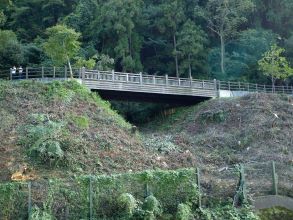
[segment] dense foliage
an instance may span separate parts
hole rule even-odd
[[[286,50],[282,53],[292,64],[293,42],[293,3],[289,0],[247,0],[243,1],[227,0],[170,0],[166,1],[148,0],[111,0],[107,1],[97,0],[61,0],[55,1],[33,0],[2,0],[0,14],[0,69],[6,69],[14,65],[32,66],[37,65],[68,64],[69,60],[76,66],[86,66],[92,68],[113,68],[123,71],[141,71],[153,74],[167,74],[187,77],[192,76],[196,78],[212,78],[236,80],[244,80],[263,83],[270,83],[270,78],[262,75],[262,71],[258,67],[258,62],[274,43]],[[74,40],[68,44],[75,47],[68,50],[68,54],[64,53],[65,44],[62,49],[62,41],[52,45],[52,37],[60,39],[67,36],[71,35]],[[276,83],[284,83],[280,78]],[[59,58],[54,55],[58,51]]]
[[[55,180],[38,180],[31,183],[31,191],[27,191],[27,183],[18,183],[0,184],[0,192],[2,196],[0,200],[1,209],[0,214],[1,219],[25,219],[28,215],[28,208],[25,206],[30,195],[32,200],[30,215],[30,220],[49,219],[61,219],[65,218],[72,219],[106,219],[143,220],[170,219],[187,220],[191,219],[214,220],[222,219],[233,220],[258,220],[257,216],[253,214],[251,208],[246,206],[238,209],[230,205],[219,203],[212,206],[199,209],[198,202],[198,189],[195,183],[195,168],[172,171],[147,171],[136,173],[126,173],[118,175],[88,176],[75,177],[67,180],[53,179]],[[149,185],[150,196],[145,193],[145,184]]]

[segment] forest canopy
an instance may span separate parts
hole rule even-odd
[[[15,65],[30,66],[51,66],[56,64],[56,55],[54,60],[48,51],[48,43],[52,35],[57,35],[51,31],[59,29],[61,33],[71,32],[75,40],[76,49],[69,59],[58,59],[58,65],[68,65],[79,66],[84,65],[91,68],[114,68],[118,71],[139,72],[161,75],[167,74],[173,76],[228,80],[240,80],[259,83],[270,83],[270,79],[259,66],[259,62],[270,50],[273,44],[283,49],[281,55],[292,69],[293,57],[293,0],[287,0],[153,0],[19,0],[0,0],[0,69],[5,70]],[[275,80],[277,84],[285,83],[283,78]]]

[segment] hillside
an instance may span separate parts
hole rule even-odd
[[[245,97],[224,99],[216,99],[205,102],[197,106],[187,107],[171,110],[170,115],[166,118],[158,118],[144,127],[143,131],[147,136],[146,140],[154,139],[158,142],[164,143],[157,150],[167,157],[175,151],[181,151],[189,154],[194,164],[195,164],[211,174],[211,178],[231,179],[233,175],[231,171],[226,177],[223,171],[229,172],[230,168],[241,163],[245,164],[247,179],[254,182],[250,182],[250,187],[259,191],[264,189],[268,191],[271,190],[271,161],[276,161],[277,165],[276,171],[279,175],[279,185],[284,194],[292,194],[292,184],[289,183],[293,176],[293,141],[292,137],[293,119],[293,108],[292,99],[285,96],[262,94],[254,94]],[[209,186],[211,182],[209,178],[205,183]],[[180,161],[181,157],[176,160]]]
[[[106,102],[101,100],[98,95],[89,91],[74,81],[62,82],[55,82],[44,84],[37,82],[10,82],[0,81],[0,119],[1,123],[0,130],[0,180],[9,180],[12,174],[22,172],[35,178],[52,176],[59,177],[89,173],[95,174],[102,173],[112,173],[133,170],[141,170],[155,166],[156,162],[144,149],[139,141],[138,134],[132,131],[132,126],[126,122],[117,113],[110,109],[110,105]]]

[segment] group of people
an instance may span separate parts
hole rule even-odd
[[[18,79],[16,78],[21,79],[22,79],[23,75],[22,77],[23,72],[23,68],[21,66],[17,68],[14,66],[11,68],[10,69],[11,75],[13,79]],[[18,75],[17,73],[18,70]]]

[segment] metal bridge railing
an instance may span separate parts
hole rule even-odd
[[[170,77],[167,75],[163,76],[147,75],[140,73],[127,73],[111,71],[85,70],[83,74],[82,68],[73,68],[73,77],[89,81],[90,80],[96,80],[117,82],[150,85],[177,87],[187,88],[189,87],[198,89],[219,91],[220,90],[254,93],[256,92],[261,93],[277,93],[293,95],[293,86],[289,85],[276,86],[259,84],[239,82],[212,80],[201,80],[190,78],[182,78]],[[4,70],[0,71],[0,79],[8,80],[29,79],[35,79],[39,80],[46,79],[66,79],[71,78],[69,68],[65,67],[26,67],[21,74],[18,70],[14,75],[10,70]]]

